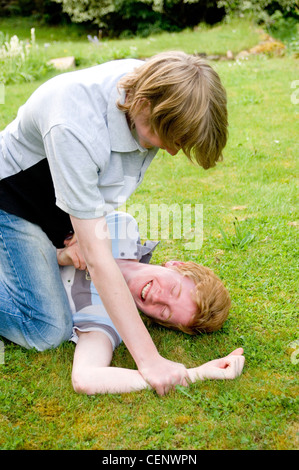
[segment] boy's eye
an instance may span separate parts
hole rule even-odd
[[[174,285],[171,289],[171,295],[175,296],[177,292],[177,288],[176,290],[177,285],[175,283]]]
[[[170,314],[169,310],[167,306],[164,306],[160,314],[161,318],[161,319],[166,320],[168,320],[170,318]]]

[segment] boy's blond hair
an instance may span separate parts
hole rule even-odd
[[[197,305],[197,311],[191,322],[188,326],[177,324],[164,323],[160,321],[158,323],[169,328],[180,330],[188,334],[194,335],[200,333],[208,333],[219,330],[227,318],[231,306],[231,302],[229,294],[222,282],[211,269],[191,261],[186,262],[182,262],[170,268],[191,279],[195,285],[194,299]]]
[[[149,102],[151,111],[149,123],[151,130],[159,136],[165,146],[177,150],[181,148],[191,161],[195,159],[199,165],[206,169],[214,166],[218,160],[222,160],[222,151],[226,144],[227,138],[227,108],[226,93],[218,75],[202,58],[177,51],[159,53],[122,78],[118,85],[126,91],[126,100],[124,104],[118,103],[118,107],[129,115],[132,123],[144,104]]]

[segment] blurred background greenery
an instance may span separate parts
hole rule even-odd
[[[104,37],[129,37],[136,35],[143,37],[162,31],[180,31],[188,27],[193,27],[203,22],[212,25],[232,16],[240,17],[249,16],[258,23],[266,27],[271,34],[283,39],[290,38],[295,31],[298,20],[298,0],[253,0],[249,1],[235,0],[130,0],[88,0],[30,0],[0,0],[0,17],[31,17],[37,21],[50,25],[60,25],[73,23],[80,24],[82,33],[87,30],[99,32]]]

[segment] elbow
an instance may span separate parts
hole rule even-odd
[[[98,376],[98,380],[96,381],[93,379],[94,375],[92,372],[87,373],[81,370],[73,370],[72,375],[72,385],[75,392],[79,394],[94,395],[99,394],[103,394],[108,393],[107,387],[105,387],[105,382],[104,377],[102,381]]]
[[[82,374],[73,373],[72,376],[72,384],[73,388],[76,393],[81,394],[94,395],[95,393],[94,387],[88,382],[87,378],[81,375]]]
[[[79,394],[88,394],[87,392],[89,391],[82,380],[78,377],[75,377],[73,374],[72,379],[72,385],[75,392]]]

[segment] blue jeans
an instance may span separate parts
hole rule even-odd
[[[35,348],[40,351],[58,346],[61,342],[70,338],[72,330],[72,317],[67,297],[62,283],[56,256],[56,249],[40,227],[23,219],[0,210],[0,335],[26,348]]]

